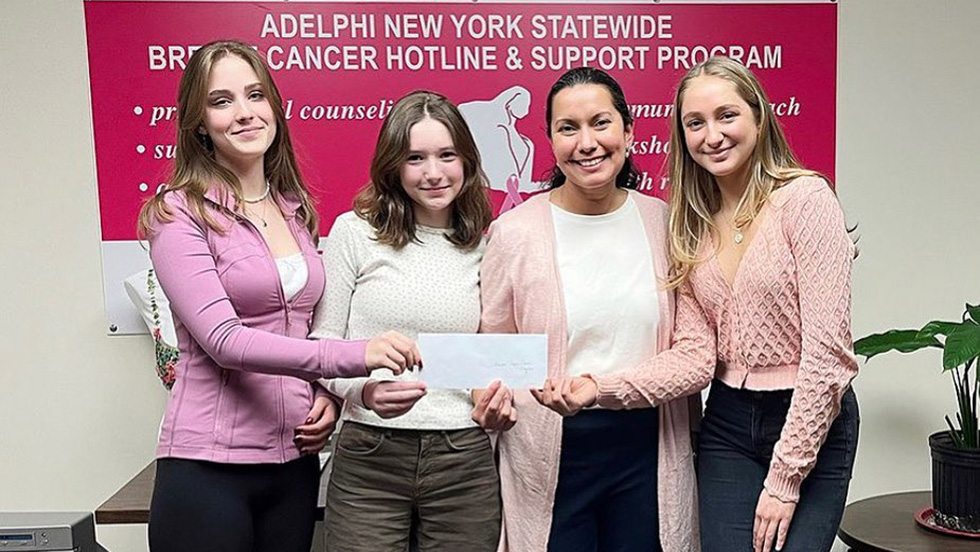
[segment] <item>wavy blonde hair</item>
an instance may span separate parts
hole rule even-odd
[[[264,157],[265,175],[274,194],[294,196],[301,204],[297,216],[308,229],[313,239],[317,238],[318,216],[312,199],[300,175],[286,122],[281,95],[260,55],[249,45],[236,41],[216,41],[203,46],[192,55],[180,80],[177,102],[177,123],[175,163],[165,189],[146,201],[140,212],[138,226],[140,236],[149,236],[155,223],[171,221],[173,215],[165,200],[166,194],[183,190],[192,212],[218,233],[226,230],[209,211],[205,193],[215,184],[221,185],[222,200],[226,202],[228,193],[233,197],[236,211],[243,203],[241,184],[236,175],[215,160],[213,144],[208,136],[199,132],[206,116],[209,78],[215,63],[226,56],[237,56],[250,65],[257,75],[274,114],[276,122],[276,134]]]
[[[755,75],[739,62],[723,56],[714,56],[692,68],[680,81],[675,95],[670,142],[670,161],[671,193],[669,203],[669,221],[671,268],[671,276],[667,283],[667,288],[675,288],[686,280],[695,266],[705,260],[697,255],[702,241],[718,233],[712,217],[721,208],[721,194],[712,174],[696,163],[687,148],[681,111],[685,92],[698,77],[713,76],[730,82],[737,93],[750,107],[758,128],[757,142],[750,163],[748,186],[735,212],[734,222],[737,227],[746,227],[756,217],[772,192],[791,180],[803,176],[815,176],[828,180],[822,174],[803,168],[790,148],[764,91]]]

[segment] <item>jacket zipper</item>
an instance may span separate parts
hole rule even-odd
[[[283,335],[288,337],[290,324],[290,312],[289,305],[284,292],[275,259],[270,247],[256,226],[247,218],[239,216],[237,217],[250,227],[264,247],[267,254],[267,258],[275,276],[277,293],[280,304],[285,316],[285,324],[283,330]],[[285,428],[285,414],[283,376],[278,376],[278,417],[279,427],[278,432],[280,443],[280,461],[285,463],[286,447],[284,436]],[[286,221],[287,227],[299,247],[302,254],[302,247],[297,239],[289,222]]]

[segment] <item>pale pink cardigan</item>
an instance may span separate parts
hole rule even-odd
[[[565,309],[562,288],[556,264],[554,229],[548,193],[533,197],[517,208],[503,215],[491,226],[489,242],[481,265],[482,333],[543,333],[548,335],[548,369],[550,378],[565,375],[567,342]],[[557,481],[562,425],[560,416],[537,403],[527,390],[515,392],[518,423],[499,437],[501,490],[503,501],[503,524],[500,552],[546,552]],[[660,405],[658,484],[661,542],[665,552],[690,552],[699,550],[696,488],[690,441],[691,414],[687,397]],[[631,192],[644,223],[657,278],[663,281],[667,268],[667,207],[661,200]],[[658,327],[657,350],[662,351],[670,347],[674,313],[674,296],[658,284],[661,322]]]
[[[822,178],[804,177],[791,181],[773,192],[758,218],[758,233],[747,247],[733,283],[729,283],[716,260],[712,240],[705,240],[704,262],[695,267],[687,283],[678,289],[672,350],[653,357],[632,370],[597,376],[599,404],[608,408],[634,408],[648,406],[702,389],[713,376],[733,388],[763,391],[793,388],[793,396],[764,484],[769,493],[785,501],[798,501],[801,483],[815,465],[821,445],[839,412],[842,397],[858,369],[852,346],[850,326],[850,285],[854,246],[846,232],[843,213],[834,193]]]

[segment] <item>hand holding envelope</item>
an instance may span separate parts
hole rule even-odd
[[[485,389],[496,379],[511,389],[540,388],[547,376],[547,336],[539,334],[418,334],[418,344],[424,363],[424,368],[418,373],[429,389]]]
[[[513,396],[512,391],[496,379],[487,389],[473,390],[474,407],[471,416],[485,430],[506,431],[513,427],[517,421],[517,411],[513,404]]]
[[[474,408],[471,417],[484,429],[502,431],[509,430],[517,422],[517,412],[513,405],[512,389],[537,388],[547,376],[547,336],[526,334],[419,334],[418,343],[426,367],[418,373],[428,387],[448,389],[473,389]]]

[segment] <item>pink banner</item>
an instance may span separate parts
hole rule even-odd
[[[194,46],[228,36],[256,45],[270,64],[285,98],[305,177],[318,198],[326,233],[334,216],[349,209],[354,193],[367,179],[369,161],[380,124],[392,102],[407,92],[422,87],[442,92],[463,107],[483,150],[497,205],[514,202],[514,178],[521,193],[532,191],[554,161],[544,131],[544,100],[551,84],[565,69],[586,64],[607,69],[622,85],[637,117],[635,156],[646,176],[644,190],[660,197],[664,192],[661,176],[669,127],[667,116],[675,84],[686,68],[713,52],[739,56],[761,77],[796,150],[808,166],[833,175],[835,157],[836,4],[671,5],[667,4],[482,4],[243,2],[130,2],[89,0],[85,3],[103,240],[135,240],[135,217],[140,204],[165,178],[173,151],[175,95],[181,69]]]
[[[286,103],[290,126],[305,179],[318,200],[325,234],[336,215],[349,209],[355,192],[367,181],[370,158],[380,125],[395,100],[409,91],[424,88],[444,93],[459,105],[477,140],[490,181],[496,211],[510,209],[541,185],[553,163],[544,123],[545,98],[551,85],[566,69],[584,65],[602,67],[621,82],[636,119],[634,157],[644,175],[641,190],[662,197],[666,194],[664,174],[671,104],[676,83],[689,67],[715,53],[739,58],[760,77],[797,153],[807,166],[834,177],[835,151],[837,3],[612,4],[596,3],[536,4],[487,3],[199,2],[87,0],[85,4],[103,244],[136,240],[135,221],[140,204],[165,180],[174,151],[175,96],[182,68],[195,47],[220,38],[237,38],[256,46],[268,62]]]

